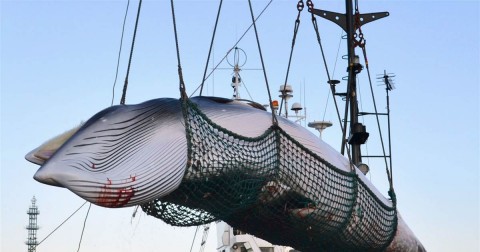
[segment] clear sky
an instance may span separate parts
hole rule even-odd
[[[360,12],[390,11],[390,17],[365,25],[363,31],[367,40],[367,52],[372,75],[380,74],[385,69],[396,74],[396,88],[391,94],[394,185],[397,193],[399,210],[408,224],[429,251],[479,251],[479,65],[479,12],[479,1],[359,1]],[[24,160],[25,154],[46,140],[80,123],[110,104],[126,1],[1,1],[1,251],[25,251],[27,216],[26,211],[34,194],[40,209],[38,239],[42,239],[85,201],[67,190],[40,184],[31,178],[38,167]],[[130,76],[127,103],[137,103],[157,97],[179,97],[177,67],[169,1],[144,1],[139,26]],[[108,209],[92,206],[83,238],[81,251],[189,251],[195,229],[172,227],[141,212],[132,219],[133,208],[121,209]],[[308,121],[323,119],[326,104],[325,119],[334,122],[334,126],[324,132],[324,140],[339,149],[340,141],[339,129],[330,96],[328,104],[327,79],[308,13],[304,9],[289,79],[295,90],[295,101],[303,100],[308,110]],[[218,5],[217,1],[192,1],[176,1],[177,20],[183,69],[188,92],[193,92],[201,81]],[[296,14],[296,1],[278,0],[273,2],[257,23],[270,85],[274,95],[284,80]],[[225,1],[220,20],[212,59],[216,64],[250,24],[247,1]],[[87,206],[84,206],[76,215],[38,247],[37,251],[73,251],[77,249]],[[319,26],[330,72],[338,59],[334,75],[337,80],[345,75],[346,62],[340,58],[346,52],[344,40],[336,57],[342,31],[332,23],[318,18]],[[137,2],[132,1],[128,18],[115,99],[117,105],[125,76]],[[231,97],[231,70],[219,70],[207,82],[206,94]],[[253,100],[263,103],[267,101],[262,72],[244,70],[241,74]],[[260,63],[254,35],[251,31],[239,45],[249,56],[244,68],[260,68]],[[371,178],[382,192],[387,192],[383,163],[370,160]],[[361,105],[364,111],[371,111],[365,70],[359,78]],[[343,1],[313,1],[316,8],[344,13]],[[385,108],[384,91],[375,85],[380,110]],[[211,231],[206,251],[215,251],[216,234]],[[378,154],[378,144],[373,137],[368,144],[369,154]],[[258,14],[268,1],[253,1],[254,12]],[[367,128],[372,135],[376,133],[375,124],[366,118]],[[306,87],[305,95],[299,95],[302,82]],[[250,98],[243,88],[240,92],[244,98]],[[199,251],[198,242],[192,251]],[[224,62],[220,67],[229,68]]]

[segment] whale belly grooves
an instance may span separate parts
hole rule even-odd
[[[41,182],[65,187],[87,200],[98,205],[106,207],[123,207],[141,204],[147,201],[156,199],[168,194],[178,187],[184,175],[187,159],[187,146],[180,103],[178,99],[161,98],[134,105],[119,105],[108,108],[98,113],[91,118],[48,159],[37,172],[33,178]]]

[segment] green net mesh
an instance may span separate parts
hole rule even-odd
[[[287,245],[303,251],[337,250],[342,251],[381,251],[389,244],[396,230],[397,221],[396,208],[385,205],[354,173],[346,172],[333,166],[303,146],[277,126],[272,126],[261,136],[254,138],[243,137],[227,130],[213,123],[191,102],[187,101],[184,108],[187,132],[189,161],[185,176],[179,188],[168,196],[142,205],[142,209],[148,214],[176,226],[188,226],[205,224],[217,220],[222,220],[234,227],[269,241],[274,244]]]

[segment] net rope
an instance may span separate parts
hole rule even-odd
[[[273,125],[260,136],[253,138],[241,136],[214,123],[190,100],[185,99],[183,104],[188,150],[188,160],[185,175],[179,188],[164,198],[155,200],[142,205],[143,211],[174,226],[192,226],[205,224],[217,220],[222,220],[234,227],[278,245],[287,245],[303,251],[337,250],[342,251],[382,251],[392,240],[396,230],[397,222],[396,202],[393,196],[391,205],[385,205],[354,172],[341,170],[323,159],[291,137],[277,125]]]

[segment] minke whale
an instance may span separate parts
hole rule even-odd
[[[44,143],[27,154],[25,159],[41,166],[35,174],[34,179],[44,184],[66,188],[89,202],[104,207],[114,208],[140,205],[166,197],[176,191],[185,179],[186,170],[189,165],[188,156],[188,144],[185,119],[181,99],[167,98],[160,98],[133,105],[119,105],[110,107],[101,111],[81,125]],[[214,123],[229,131],[245,137],[253,138],[262,135],[272,124],[272,117],[271,113],[243,102],[211,97],[194,97],[189,100],[197,106],[200,111]],[[292,138],[313,153],[337,168],[350,173],[351,166],[347,159],[312,133],[301,126],[284,118],[278,118],[278,126]],[[386,251],[425,251],[424,247],[398,214],[398,223],[390,243],[386,247]],[[294,188],[268,181],[261,190],[273,189],[280,193],[292,191],[307,197],[313,189],[308,183]],[[380,204],[392,207],[392,202],[381,194],[360,171],[356,169],[357,176],[363,185],[376,197]],[[315,211],[325,211],[318,206],[292,209],[287,212],[294,218],[307,218],[315,215]],[[270,199],[262,194],[261,203]],[[305,170],[305,174],[313,174],[314,171]],[[222,153],[214,153],[220,160]]]

